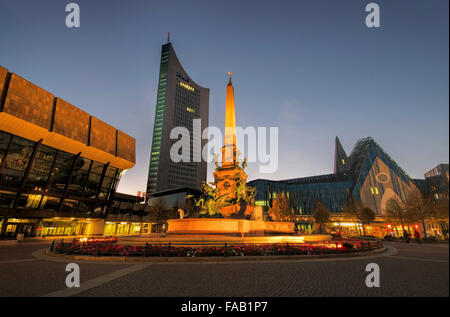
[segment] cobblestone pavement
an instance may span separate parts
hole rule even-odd
[[[0,296],[187,296],[191,297],[204,296],[350,296],[449,296],[449,245],[426,244],[384,243],[387,247],[396,252],[374,256],[369,258],[349,258],[289,261],[198,263],[108,263],[79,262],[81,275],[81,288],[65,288],[66,268],[67,261],[58,261],[33,257],[33,252],[49,246],[48,244],[24,244],[19,247],[0,247]],[[380,266],[381,288],[367,288],[365,284],[366,275],[365,268],[368,263],[376,263]]]

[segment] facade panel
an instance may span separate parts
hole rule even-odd
[[[90,141],[89,145],[106,152],[115,156],[116,152],[116,129],[110,125],[100,120],[95,117],[91,116],[91,122]]]
[[[37,125],[48,130],[50,128],[54,97],[52,94],[26,80],[15,74],[12,74],[3,110],[4,112]]]
[[[0,66],[0,101],[1,103],[1,98],[3,95],[3,91],[6,79],[8,73],[7,69],[4,68]],[[1,104],[0,106],[1,108]]]
[[[65,101],[57,97],[55,110],[53,127],[53,131],[82,143],[87,144],[89,135],[89,114]]]
[[[135,139],[119,130],[117,130],[117,154],[118,156],[133,162],[135,162]]]

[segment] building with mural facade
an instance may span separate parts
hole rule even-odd
[[[386,202],[392,197],[404,202],[408,199],[408,194],[419,189],[408,175],[383,149],[375,140],[369,137],[358,140],[348,157],[337,137],[335,143],[334,173],[330,174],[277,181],[260,179],[249,182],[249,186],[256,187],[256,204],[262,206],[267,210],[271,205],[272,201],[278,193],[283,193],[287,196],[299,227],[303,230],[311,232],[314,227],[312,215],[315,205],[319,200],[332,214],[332,226],[337,230],[347,227],[351,232],[360,230],[361,224],[346,218],[343,211],[349,200],[352,199],[373,210],[377,216],[373,224],[368,227],[370,234],[383,236],[391,230],[386,226],[387,222],[385,210]]]

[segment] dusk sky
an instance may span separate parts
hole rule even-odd
[[[448,0],[396,1],[331,0],[325,1],[210,1],[79,0],[75,1],[51,0],[0,0],[0,65],[136,138],[137,164],[122,179],[118,191],[134,194],[139,190],[145,191],[156,101],[161,45],[165,43],[169,30],[174,48],[187,73],[200,85],[210,88],[210,125],[223,128],[227,72],[232,70],[236,101],[236,121],[239,126],[279,126],[279,169],[274,174],[259,174],[256,163],[248,167],[249,180],[263,178],[275,180],[333,173],[334,139],[338,135],[348,155],[358,139],[371,135],[412,178],[420,178],[437,164],[449,162],[449,37]],[[79,3],[81,11],[81,28],[70,29],[65,26],[65,5],[71,2]],[[365,5],[371,2],[379,3],[381,11],[381,27],[368,29],[365,24]],[[209,164],[208,176],[211,181],[214,164]]]

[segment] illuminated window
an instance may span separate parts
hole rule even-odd
[[[194,92],[195,90],[192,86],[188,85],[185,83],[180,81],[178,84],[179,84],[179,86],[187,90]]]
[[[186,107],[186,109],[188,112],[195,113],[195,110],[189,107]]]
[[[342,165],[345,165],[345,161],[346,160],[342,159]]]

